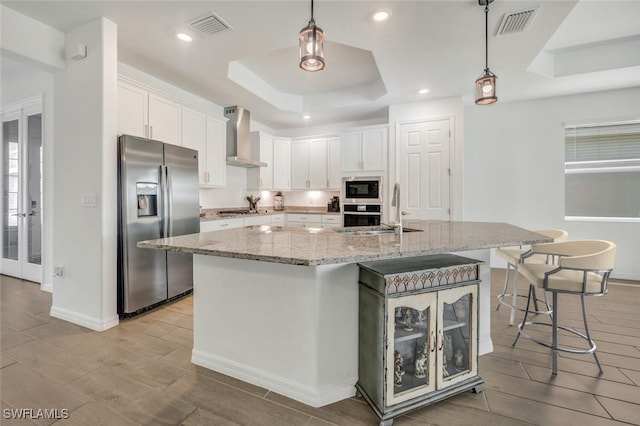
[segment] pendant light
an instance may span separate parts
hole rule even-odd
[[[479,6],[485,6],[485,68],[483,73],[475,82],[476,89],[475,90],[475,103],[479,105],[486,105],[491,104],[497,101],[496,90],[496,84],[497,76],[489,70],[488,61],[488,14],[489,10],[488,5],[494,1],[492,0],[479,0]]]
[[[323,30],[316,26],[313,16],[313,0],[311,0],[311,18],[307,26],[302,29],[299,34],[299,56],[300,60],[299,67],[306,71],[321,71],[325,66],[323,48],[323,44],[325,40],[325,34]]]

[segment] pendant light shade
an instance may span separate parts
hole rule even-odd
[[[475,103],[479,105],[486,105],[491,104],[497,101],[496,86],[497,76],[490,71],[488,64],[488,12],[489,10],[488,5],[494,0],[479,0],[479,4],[485,7],[485,68],[483,73],[475,82],[476,89],[475,90]]]
[[[325,40],[325,34],[323,30],[316,26],[313,16],[313,0],[311,2],[311,18],[307,26],[300,31],[299,38],[299,56],[300,60],[299,67],[306,71],[319,71],[325,67],[323,44]]]

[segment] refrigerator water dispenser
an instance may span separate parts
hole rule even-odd
[[[138,182],[136,184],[137,206],[137,213],[138,217],[158,216],[158,185],[154,183]]]

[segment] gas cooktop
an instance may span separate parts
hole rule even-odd
[[[251,210],[247,209],[235,209],[233,210],[222,210],[218,211],[218,214],[222,215],[225,214],[249,214]]]

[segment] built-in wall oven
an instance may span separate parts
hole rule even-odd
[[[380,225],[382,216],[382,177],[344,177],[342,181],[343,227],[366,226],[375,226]]]

